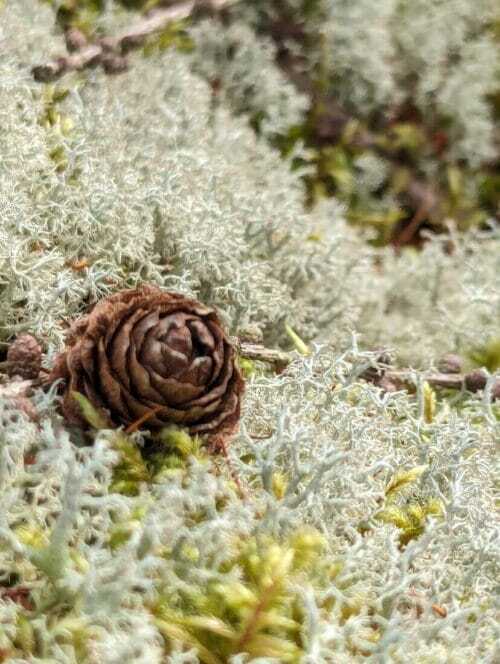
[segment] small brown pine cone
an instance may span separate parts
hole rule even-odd
[[[125,290],[100,301],[88,315],[75,323],[70,332],[66,350],[59,355],[50,379],[64,378],[63,414],[73,424],[86,425],[72,392],[80,392],[116,425],[129,426],[143,421],[146,429],[157,430],[172,423],[185,426],[190,433],[230,435],[237,429],[240,413],[240,400],[245,384],[235,362],[235,351],[229,341],[214,310],[192,299],[151,287],[135,290]]]
[[[18,336],[11,344],[7,352],[7,371],[10,376],[18,376],[24,379],[36,379],[40,374],[42,358],[42,349],[38,341],[30,334],[25,333]]]
[[[100,61],[106,74],[112,75],[117,74],[123,73],[127,70],[129,65],[126,57],[118,55],[112,54],[104,54]]]
[[[484,389],[486,385],[487,381],[487,375],[482,369],[478,369],[472,371],[465,376],[465,385],[468,391],[475,392]]]
[[[86,37],[82,31],[74,27],[70,27],[65,33],[65,38],[67,50],[70,52],[74,52],[84,48],[88,42]]]
[[[443,373],[450,374],[456,374],[461,372],[463,363],[461,357],[453,353],[449,353],[442,357],[438,364],[438,370]]]

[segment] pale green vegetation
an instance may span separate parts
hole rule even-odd
[[[206,22],[193,28],[191,37],[202,51],[153,50],[146,59],[137,55],[129,72],[110,78],[97,69],[69,75],[51,86],[34,83],[29,66],[63,50],[51,7],[17,0],[3,8],[0,26],[0,329],[2,342],[25,330],[42,340],[48,365],[61,346],[68,322],[104,294],[145,282],[190,294],[219,309],[232,335],[259,328],[267,346],[293,349],[295,361],[279,376],[263,364],[246,362],[247,383],[241,432],[230,447],[230,461],[209,456],[199,440],[169,429],[151,454],[144,434],[105,430],[85,403],[92,430],[89,445],[58,416],[55,393],[38,391],[32,399],[39,416],[35,422],[0,388],[0,661],[16,664],[190,664],[404,662],[431,663],[495,662],[500,656],[498,619],[499,531],[497,527],[499,408],[488,393],[437,394],[415,374],[415,393],[385,393],[359,377],[377,358],[374,348],[392,348],[399,364],[425,370],[447,352],[458,352],[467,364],[497,371],[500,328],[500,236],[493,223],[461,233],[450,216],[450,235],[429,239],[422,251],[372,247],[345,219],[349,211],[332,197],[307,210],[301,171],[290,168],[305,153],[299,143],[286,158],[273,144],[273,136],[300,119],[305,103],[274,63],[267,37],[261,48],[250,30],[262,18],[252,12],[224,36],[242,41],[243,51],[227,70],[228,84],[216,105],[208,78],[215,59]],[[454,127],[463,134],[456,148],[469,154],[470,141],[484,157],[489,148],[491,126],[441,91],[453,109]],[[365,85],[382,65],[375,60],[354,62],[345,45],[342,63],[357,70],[355,88],[369,106],[383,104],[398,79],[394,71],[373,99]],[[248,104],[238,84],[254,91]],[[255,112],[266,112],[255,132]],[[339,2],[343,23],[351,19]]]

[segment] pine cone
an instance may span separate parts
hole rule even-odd
[[[461,357],[453,353],[449,353],[442,357],[438,364],[438,370],[443,373],[450,374],[456,374],[462,372],[462,361]]]
[[[472,392],[476,392],[485,388],[487,381],[487,374],[481,369],[477,369],[472,371],[465,376],[465,385],[467,389]]]
[[[236,430],[240,414],[240,398],[245,384],[235,363],[235,353],[213,309],[184,296],[150,287],[122,291],[98,303],[90,314],[76,322],[70,331],[66,350],[59,355],[49,381],[64,378],[63,415],[73,424],[86,425],[72,392],[80,392],[115,425],[128,425],[144,419],[146,429],[155,430],[174,423],[187,427],[190,433],[229,435]]]

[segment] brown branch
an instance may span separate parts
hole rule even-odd
[[[433,189],[427,184],[415,180],[411,182],[408,187],[407,192],[416,210],[412,218],[393,241],[393,245],[397,250],[402,246],[411,242],[421,225],[428,217],[437,204],[437,197]]]
[[[266,348],[262,345],[238,340],[236,340],[235,344],[239,354],[243,357],[248,359],[260,361],[274,365],[278,369],[286,367],[292,360],[293,356],[289,353],[279,350]]]
[[[125,434],[129,435],[130,434],[138,430],[141,426],[145,422],[150,419],[158,412],[163,408],[159,405],[152,408],[148,411],[141,417],[128,426],[125,430]]]
[[[460,389],[465,386],[465,375],[459,374],[448,374],[436,372],[437,373],[423,374],[425,381],[434,387],[437,387],[449,389]],[[387,371],[384,375],[388,381],[401,382],[406,384],[413,383],[414,372],[404,369],[400,370]],[[484,380],[483,388],[486,383]]]
[[[476,370],[466,373],[422,372],[422,378],[432,387],[455,390],[460,390],[464,389],[472,392],[476,392],[485,388],[487,383],[488,377],[484,371],[480,370]],[[414,385],[414,380],[415,372],[409,369],[402,369],[396,370],[383,368],[378,371],[372,369],[368,370],[362,377],[367,380],[389,391],[393,391],[408,386]],[[492,400],[500,399],[500,378],[493,383],[492,390]]]
[[[254,608],[241,635],[236,642],[235,652],[240,652],[244,651],[244,647],[248,644],[255,635],[258,628],[260,618],[267,609],[273,598],[274,593],[280,579],[275,578],[269,586],[263,590],[263,594]]]
[[[207,9],[213,12],[219,11],[232,0],[189,0],[171,6],[155,9],[135,24],[116,37],[104,37],[94,44],[88,44],[84,36],[77,30],[73,28],[66,33],[66,42],[69,54],[58,57],[50,62],[32,67],[32,73],[36,81],[44,83],[54,81],[70,71],[80,71],[95,66],[101,65],[108,74],[123,72],[128,66],[126,55],[129,51],[141,47],[148,38],[160,32],[170,23],[190,17],[196,9]]]
[[[164,8],[157,9],[153,11],[140,21],[115,38],[108,38],[104,43],[104,49],[114,51],[121,51],[122,54],[139,47],[142,46],[148,37],[162,30],[169,23],[187,18],[191,15],[196,6],[196,0],[189,0],[182,3]]]
[[[55,80],[70,71],[79,71],[87,67],[97,64],[102,55],[102,47],[95,45],[89,45],[76,53],[71,55],[58,57],[53,61],[42,65],[38,65],[32,68],[32,73],[36,82],[50,82]]]
[[[480,369],[465,373],[459,373],[452,364],[452,360],[456,361],[455,356],[449,355],[444,357],[441,366],[448,367],[448,371],[423,372],[422,376],[426,382],[433,387],[446,389],[457,390],[465,389],[471,392],[476,392],[486,387],[488,377],[486,373]],[[394,369],[382,365],[379,369],[370,368],[360,377],[389,391],[393,391],[414,385],[415,372],[409,369]],[[295,359],[292,354],[280,350],[270,349],[260,344],[251,343],[238,339],[232,339],[238,352],[242,357],[267,363],[275,366],[278,371],[282,370]],[[492,387],[492,400],[500,399],[500,379],[496,379]],[[388,357],[381,355],[379,360],[383,364]]]

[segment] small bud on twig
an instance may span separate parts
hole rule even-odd
[[[78,29],[74,27],[70,27],[65,34],[65,38],[66,46],[69,53],[74,52],[82,49],[88,44],[87,39],[83,33]]]
[[[110,75],[122,73],[128,69],[128,62],[127,58],[122,56],[111,54],[106,54],[101,58],[101,63],[105,72]]]
[[[462,360],[459,355],[454,354],[450,353],[443,356],[439,362],[438,367],[439,371],[446,374],[456,374],[462,372]]]
[[[485,388],[487,381],[487,375],[482,369],[478,369],[471,372],[465,376],[465,384],[466,388],[472,392],[475,392]]]
[[[36,339],[30,334],[21,334],[10,346],[7,353],[7,360],[4,365],[7,373],[10,377],[17,376],[28,380],[37,378],[40,374],[42,357],[42,350],[40,345]]]

